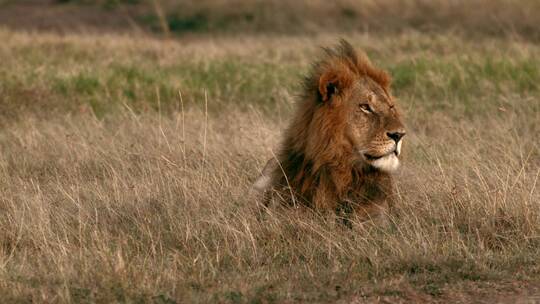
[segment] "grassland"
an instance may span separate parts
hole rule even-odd
[[[533,0],[454,0],[450,1],[416,0],[336,0],[332,1],[318,0],[297,0],[293,1],[279,0],[252,1],[244,0],[205,0],[189,1],[167,0],[50,0],[34,1],[0,0],[0,24],[19,30],[55,30],[63,32],[128,32],[133,31],[178,36],[206,34],[215,35],[228,35],[269,33],[275,35],[310,35],[322,33],[345,33],[366,32],[376,34],[403,33],[411,29],[432,33],[444,33],[451,32],[472,38],[509,36],[539,42],[540,34],[537,29],[540,22],[540,2]]]
[[[261,219],[246,191],[279,142],[279,135],[291,113],[300,78],[319,51],[318,46],[336,43],[337,35],[289,36],[194,37],[172,40],[114,34],[86,36],[20,32],[2,29],[0,35],[0,194],[0,296],[4,302],[128,302],[181,303],[382,302],[502,302],[531,301],[540,295],[540,197],[538,182],[540,170],[540,45],[511,37],[487,37],[473,40],[453,33],[425,34],[412,31],[380,36],[352,33],[345,36],[356,46],[366,51],[375,63],[389,70],[394,78],[394,91],[404,111],[409,132],[405,141],[404,164],[396,176],[399,198],[388,228],[357,223],[349,230],[333,220],[306,210],[272,210]]]

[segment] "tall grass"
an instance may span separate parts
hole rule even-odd
[[[258,1],[242,0],[210,0],[188,1],[162,0],[85,0],[26,2],[5,0],[0,2],[0,26],[37,31],[55,30],[61,32],[141,32],[180,36],[198,34],[235,36],[241,33],[261,34],[298,35],[328,33],[349,33],[362,32],[375,35],[403,33],[412,29],[426,33],[458,33],[477,39],[488,37],[508,37],[538,42],[540,37],[537,25],[540,21],[540,3],[535,0],[454,0],[450,1],[412,0],[337,0],[332,2],[321,0],[299,0],[295,1],[275,0]]]
[[[203,0],[191,2],[162,1],[165,8],[168,28],[177,34],[202,33],[236,33],[240,32],[257,33],[300,34],[309,33],[336,32],[397,33],[413,28],[420,31],[433,33],[453,31],[476,37],[518,36],[524,39],[536,41],[540,38],[536,25],[539,21],[540,6],[538,2],[527,0],[465,0],[443,1],[413,0],[362,0],[358,1],[340,0],[331,2],[320,0],[302,0],[294,1],[272,0],[261,2],[241,0]],[[144,24],[154,29],[163,28],[164,19],[162,14],[143,14],[139,19]]]
[[[125,37],[38,36],[2,31],[0,36],[13,38],[0,51],[10,62],[0,67],[2,124],[0,135],[0,294],[3,301],[38,302],[246,302],[423,301],[449,301],[468,296],[494,300],[516,283],[520,294],[539,279],[540,229],[540,149],[534,136],[540,132],[538,85],[538,46],[509,40],[494,40],[481,46],[457,36],[425,36],[413,33],[381,40],[359,35],[348,37],[358,46],[362,46],[377,62],[394,72],[397,94],[406,116],[409,132],[405,140],[404,165],[396,176],[398,199],[387,227],[355,222],[351,230],[311,210],[274,208],[261,215],[247,189],[279,141],[279,134],[289,116],[296,85],[287,83],[306,70],[317,47],[334,39],[249,38],[249,48],[243,48],[234,40],[142,41]],[[133,98],[123,95],[123,90],[133,89]],[[100,104],[101,114],[97,115],[93,102]],[[248,83],[248,88],[238,89],[238,82]],[[273,101],[263,107],[265,98]]]

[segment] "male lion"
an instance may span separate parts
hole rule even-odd
[[[291,204],[302,204],[320,210],[340,210],[353,211],[362,218],[373,218],[388,208],[393,190],[391,172],[397,169],[405,130],[394,100],[389,91],[390,79],[387,73],[374,67],[364,54],[358,54],[347,41],[343,40],[338,46],[332,49],[325,49],[325,56],[314,64],[312,72],[305,78],[303,94],[299,102],[291,123],[285,133],[280,151],[277,156],[268,161],[261,175],[252,187],[263,195],[265,207],[274,197]]]

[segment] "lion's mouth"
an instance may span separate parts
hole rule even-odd
[[[375,156],[368,154],[364,154],[365,158],[369,161],[373,161],[381,158],[385,156],[386,155],[380,156]]]
[[[385,157],[394,154],[396,157],[400,155],[399,154],[397,150],[395,150],[393,151],[380,156],[376,156],[368,154],[364,154],[364,157],[369,161],[373,161],[384,158]]]

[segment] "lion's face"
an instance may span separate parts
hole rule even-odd
[[[346,134],[352,144],[355,153],[357,153],[360,160],[366,162],[373,167],[383,171],[390,172],[398,168],[402,144],[405,133],[405,129],[401,121],[400,116],[393,99],[388,92],[369,78],[360,79],[360,80],[351,86],[350,90],[344,97],[344,104],[348,109],[346,112],[348,116],[347,121]]]

